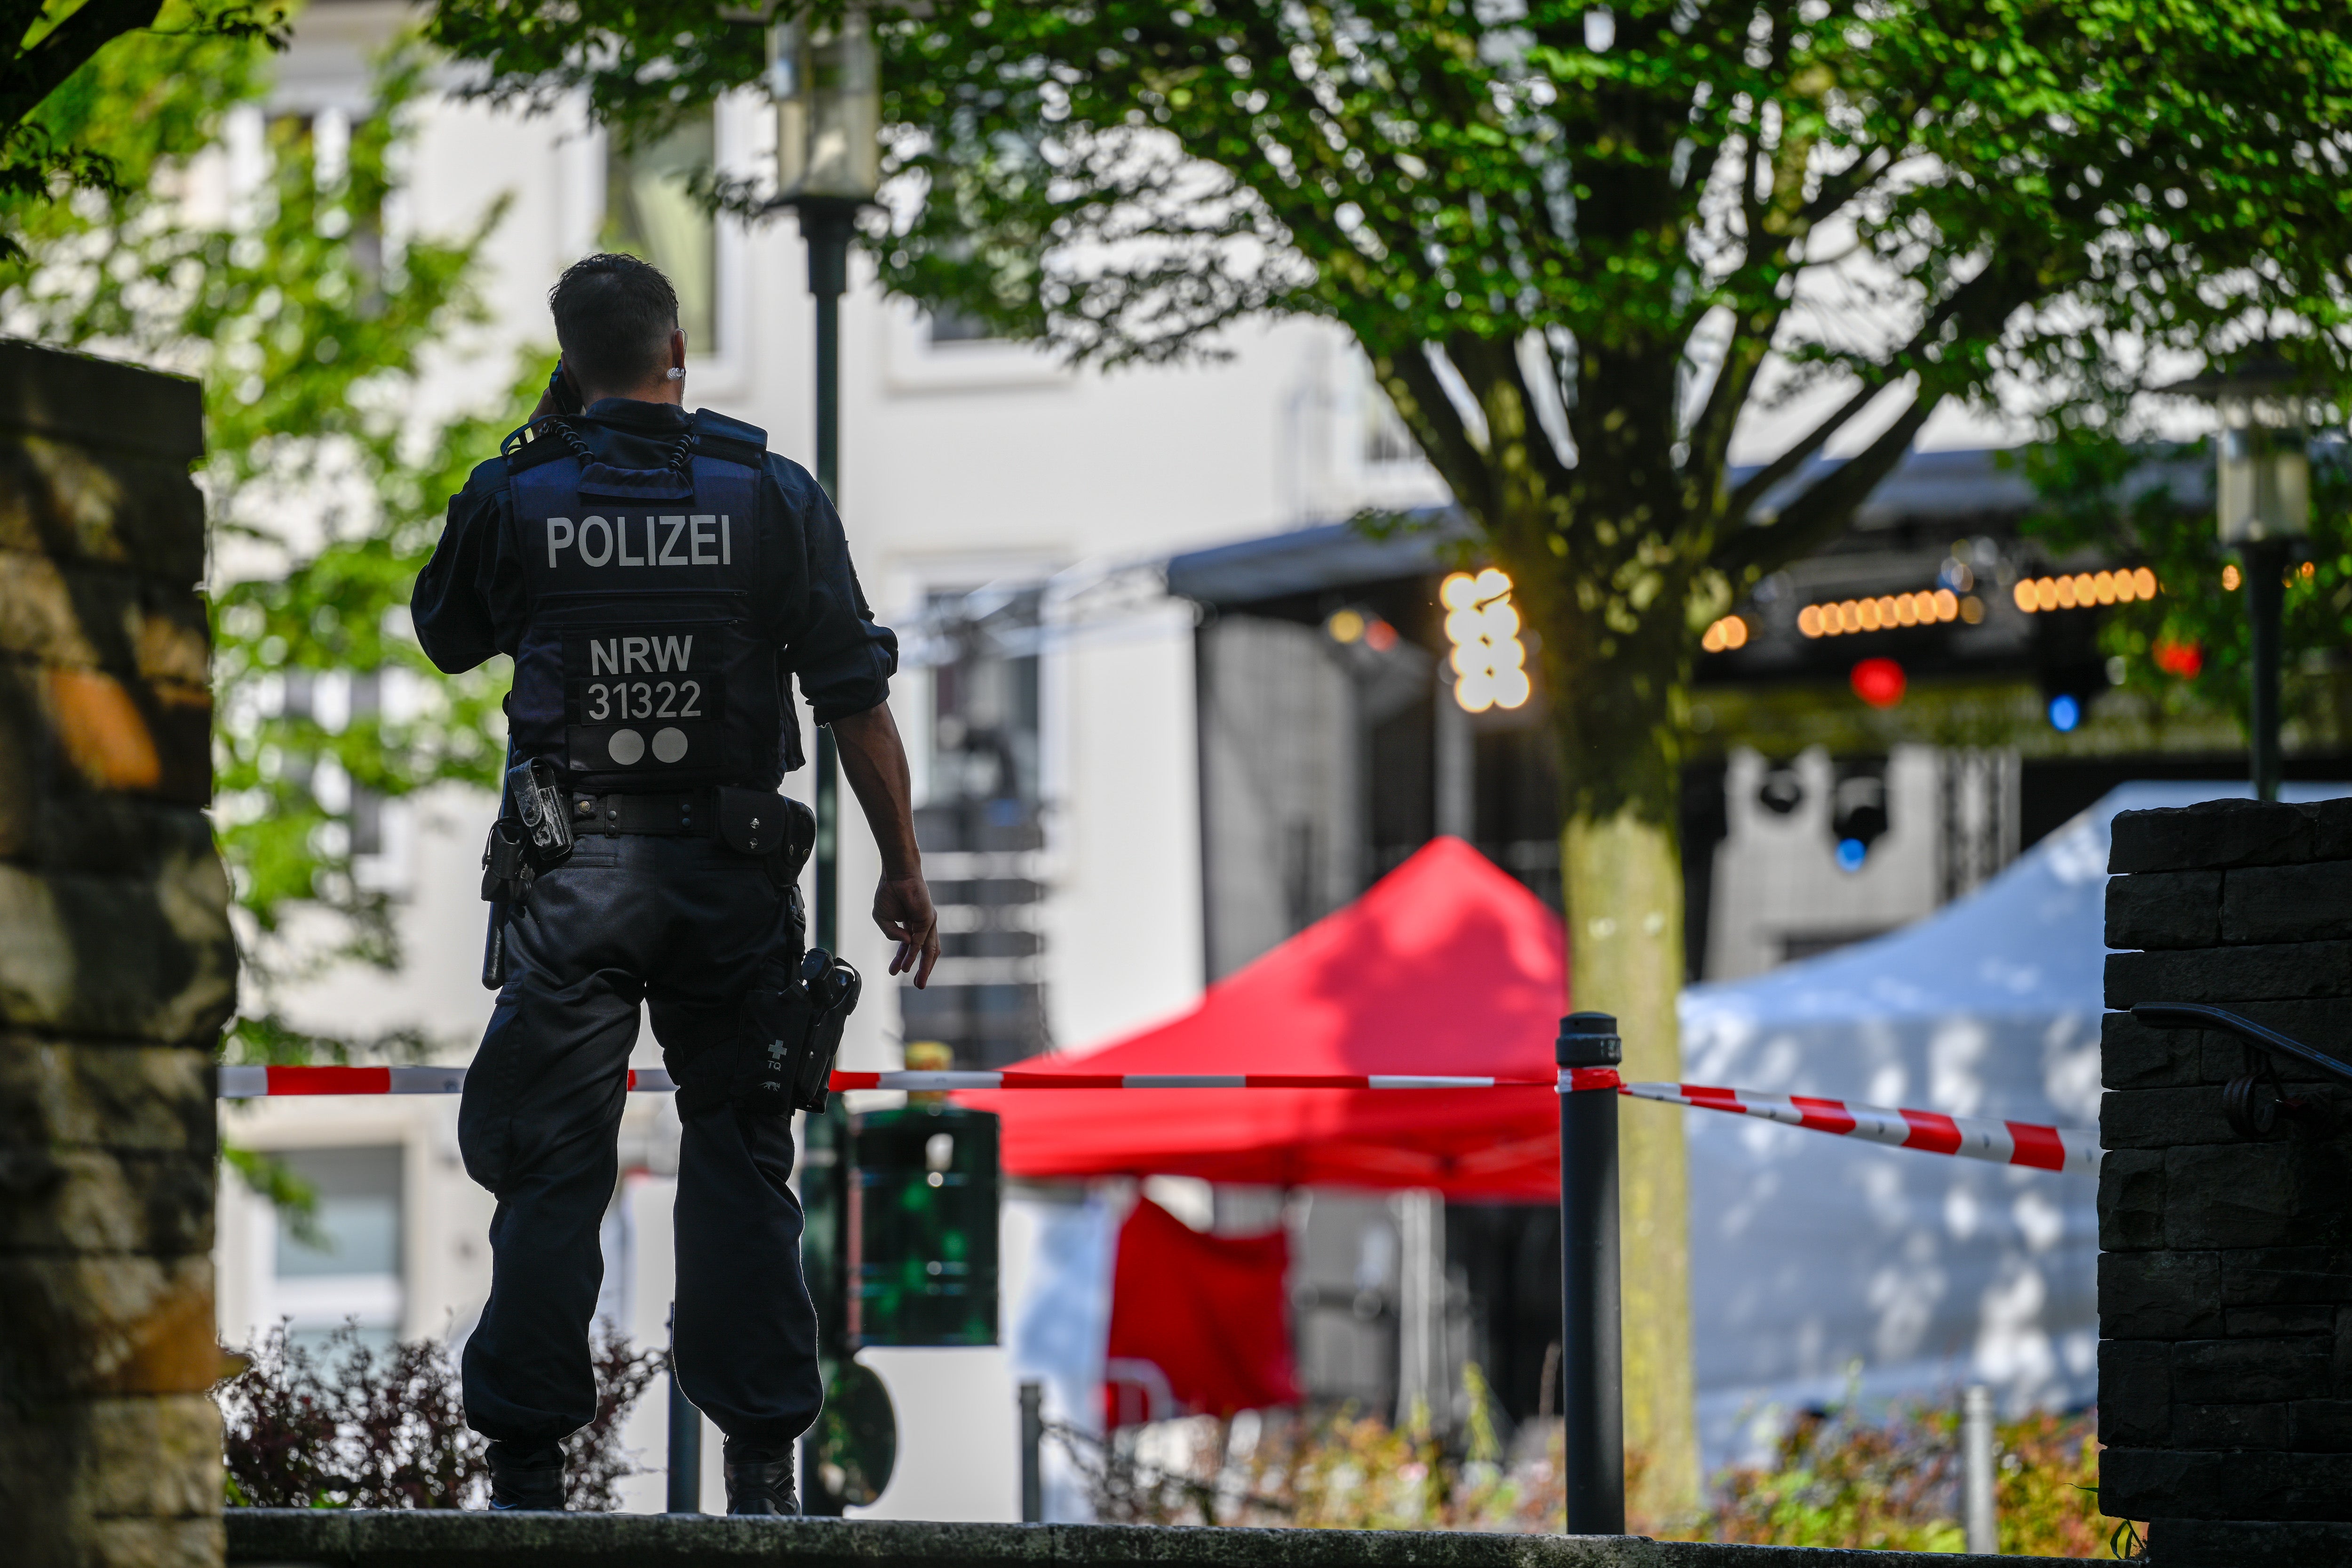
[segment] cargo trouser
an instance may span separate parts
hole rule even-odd
[[[525,914],[508,922],[508,974],[464,1090],[458,1137],[467,1173],[495,1195],[492,1291],[462,1357],[467,1421],[487,1438],[521,1447],[556,1442],[589,1423],[597,1405],[587,1338],[603,1274],[600,1226],[617,1181],[616,1137],[643,1000],[670,1070],[683,1084],[730,1072],[745,1038],[740,1003],[756,976],[774,984],[797,963],[802,936],[795,910],[761,863],[707,837],[584,835],[568,862],[538,879]],[[814,1310],[801,1269],[802,1208],[787,1184],[794,1155],[789,1115],[747,1115],[719,1098],[683,1114],[676,1219],[676,1363],[681,1391],[732,1440],[780,1449],[812,1426],[822,1402]]]

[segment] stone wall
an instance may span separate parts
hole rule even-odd
[[[204,508],[187,470],[201,450],[201,401],[194,383],[18,343],[0,343],[0,1488],[9,1562],[85,1565],[217,1564],[223,1553],[219,1421],[205,1391],[219,1374],[210,1261],[215,1192],[214,1045],[233,1004],[236,967],[225,879],[203,812],[210,792],[208,633],[197,584],[205,566]]]
[[[2226,1033],[2155,1030],[2112,1011],[2104,1030],[2099,1289],[2102,1508],[2111,1516],[2149,1521],[2153,1560],[2163,1564],[2352,1562],[2352,1532],[2326,1527],[2352,1518],[2352,1094],[2314,1070],[2279,1064],[2286,1092],[2313,1102],[2315,1117],[2287,1121],[2265,1139],[2238,1136],[2224,1116],[2223,1084],[2249,1069],[2250,1050]],[[2306,805],[2228,801],[2116,816],[2105,911],[2110,948],[2105,976],[2106,1005],[2189,1002],[2217,1005],[2352,1060],[2352,800]]]
[[[1219,1529],[1108,1525],[946,1523],[596,1514],[506,1514],[432,1510],[372,1512],[237,1509],[229,1513],[228,1562],[257,1568],[1134,1568],[1140,1563],[1221,1568],[1896,1568],[1895,1557],[1925,1554],[1654,1541],[1644,1538],[1386,1531]],[[2008,1568],[2064,1560],[2037,1557],[1936,1554],[1935,1568]]]

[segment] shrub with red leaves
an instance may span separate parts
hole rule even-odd
[[[224,1415],[228,1503],[232,1506],[384,1509],[484,1507],[489,1488],[484,1440],[465,1425],[459,1375],[446,1346],[434,1340],[402,1342],[379,1349],[362,1341],[355,1325],[338,1330],[316,1350],[290,1342],[282,1324],[248,1353],[250,1366],[213,1391]],[[600,1336],[593,1350],[598,1393],[597,1415],[565,1443],[567,1506],[574,1510],[606,1511],[616,1508],[615,1485],[638,1468],[619,1445],[620,1426],[664,1364],[659,1352],[635,1352],[625,1341]]]

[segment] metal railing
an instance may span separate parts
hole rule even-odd
[[[2319,1114],[2317,1106],[2287,1093],[2268,1057],[2256,1066],[2253,1047],[2321,1071],[2340,1081],[2352,1085],[2351,1064],[2241,1015],[2206,1004],[2141,1004],[2129,1010],[2135,1020],[2165,1030],[2213,1030],[2233,1035],[2247,1047],[2247,1071],[2230,1079],[2223,1089],[2224,1110],[2231,1129],[2245,1138],[2266,1137],[2275,1130],[2279,1117],[2307,1118]]]

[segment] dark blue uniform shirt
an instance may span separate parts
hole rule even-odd
[[[856,579],[840,519],[811,474],[772,451],[764,458],[762,521],[782,535],[782,547],[761,551],[760,561],[772,578],[763,589],[781,626],[792,628],[780,669],[795,678],[819,724],[866,711],[884,701],[898,658],[896,634],[876,623]],[[451,674],[472,668],[499,652],[514,656],[524,626],[525,592],[503,458],[482,462],[449,505],[446,527],[412,594],[412,614],[418,639],[436,666]],[[623,468],[662,468],[690,419],[677,405],[606,397],[574,423],[596,458]]]

